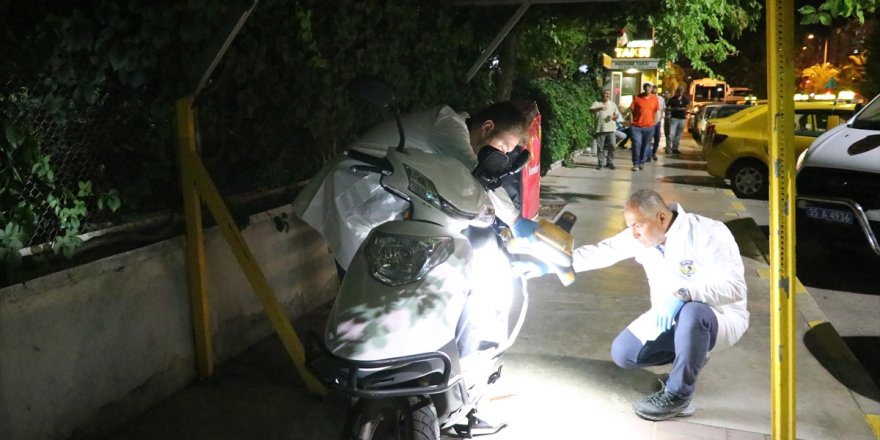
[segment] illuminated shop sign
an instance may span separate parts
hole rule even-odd
[[[616,70],[622,70],[633,69],[642,70],[657,69],[659,65],[659,59],[655,58],[639,59],[613,58],[611,62],[611,69]]]
[[[653,41],[651,40],[632,40],[632,41],[627,42],[626,47],[630,48],[645,47],[649,47],[647,48],[653,47]]]
[[[620,47],[615,49],[615,58],[651,58],[651,47]]]
[[[625,47],[618,47],[614,49],[616,58],[650,58],[652,54],[653,40],[634,40],[628,42]]]

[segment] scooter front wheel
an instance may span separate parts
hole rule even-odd
[[[430,399],[426,397],[403,397],[399,398],[365,399],[359,400],[349,413],[343,440],[438,440],[440,436],[438,419],[435,407]]]

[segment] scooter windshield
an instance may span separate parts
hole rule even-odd
[[[426,176],[415,169],[404,164],[404,168],[409,179],[408,189],[414,194],[418,196],[439,210],[456,219],[461,220],[472,226],[483,227],[489,227],[494,221],[494,210],[487,194],[483,192],[478,203],[479,209],[477,212],[469,212],[458,208],[452,203],[439,194],[433,182]]]

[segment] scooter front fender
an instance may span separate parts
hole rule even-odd
[[[366,248],[371,241],[369,236],[357,251],[347,272],[328,319],[325,335],[325,343],[330,352],[342,358],[363,361],[380,360],[439,350],[454,340],[457,325],[471,286],[471,261],[473,257],[471,244],[464,236],[432,223],[416,221],[392,221],[375,228],[371,235],[378,232],[424,238],[448,237],[453,240],[454,251],[446,260],[432,269],[421,280],[398,286],[391,286],[378,280],[372,275],[366,256]]]

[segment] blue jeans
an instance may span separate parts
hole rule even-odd
[[[652,149],[650,156],[646,154],[646,161],[656,156],[659,148],[661,136],[661,127],[662,123],[658,122],[655,126],[654,131]]]
[[[686,123],[686,119],[670,118],[670,128],[669,133],[672,138],[671,141],[667,140],[667,145],[671,147],[673,151],[678,151],[681,137]]]
[[[634,166],[642,166],[645,162],[645,152],[651,150],[651,142],[654,131],[654,126],[645,127],[631,126],[632,142],[632,160]]]
[[[614,362],[622,368],[633,369],[660,365],[673,364],[666,385],[666,391],[680,397],[690,397],[695,389],[696,379],[706,360],[708,353],[715,345],[718,329],[717,317],[707,304],[696,302],[689,302],[684,304],[679,313],[673,328],[663,333],[655,340],[642,344],[628,328],[622,331],[612,343],[611,356]]]

